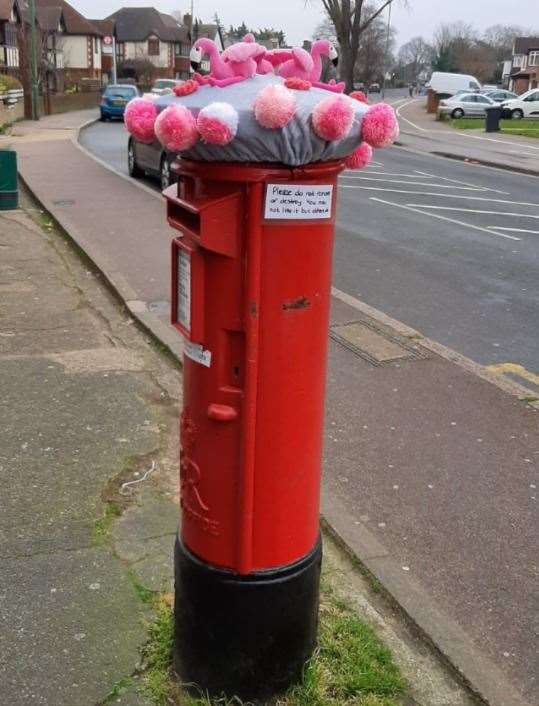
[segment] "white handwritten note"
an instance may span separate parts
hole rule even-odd
[[[268,184],[266,189],[265,210],[264,215],[265,219],[331,219],[333,185],[309,185],[287,184]]]

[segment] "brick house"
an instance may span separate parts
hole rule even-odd
[[[528,90],[539,87],[539,37],[520,37],[515,39],[513,51],[512,64],[509,87],[513,91],[520,95]]]
[[[82,79],[92,79],[101,82],[101,44],[102,36],[100,30],[64,0],[35,0],[38,23],[42,32],[47,34],[49,60],[57,76],[55,90],[61,90],[59,72],[62,72],[63,82],[80,84]]]
[[[0,0],[0,73],[5,73],[18,74],[20,66],[20,59],[18,41],[18,36],[22,22],[22,14],[20,5],[18,0]]]
[[[150,61],[154,66],[154,76],[162,78],[189,78],[190,31],[188,26],[181,25],[170,15],[163,13],[151,7],[127,7],[119,10],[108,17],[114,24],[118,61],[125,62],[141,59]]]

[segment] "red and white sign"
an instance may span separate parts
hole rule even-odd
[[[107,46],[111,46],[113,42],[113,38],[110,36],[104,36],[103,39],[103,43]]]

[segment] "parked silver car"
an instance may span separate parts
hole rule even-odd
[[[486,108],[491,107],[499,106],[499,103],[484,95],[476,93],[469,93],[456,96],[441,101],[438,108],[438,114],[440,117],[445,116],[449,116],[456,119],[462,118],[466,116],[471,117],[484,117],[486,113]]]
[[[518,95],[515,93],[505,89],[497,89],[495,90],[485,90],[481,91],[482,95],[485,95],[490,98],[496,102],[500,102],[508,100],[517,99]]]

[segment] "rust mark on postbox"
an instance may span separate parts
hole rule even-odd
[[[311,303],[306,297],[301,297],[294,300],[288,301],[283,303],[282,307],[285,311],[306,309],[310,307]]]

